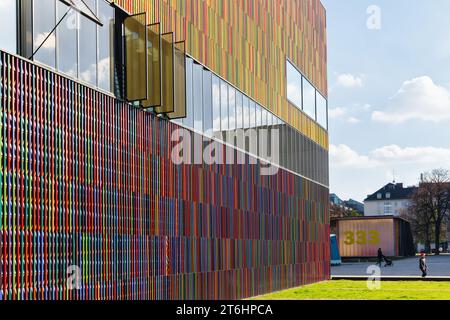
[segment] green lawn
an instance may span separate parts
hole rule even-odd
[[[327,281],[320,283],[278,292],[253,298],[253,299],[272,300],[368,300],[450,300],[450,282],[407,281],[381,281],[381,290],[369,290],[366,281],[357,281],[338,280],[334,281]]]

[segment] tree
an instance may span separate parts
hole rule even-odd
[[[434,234],[435,248],[436,254],[439,254],[439,249],[441,241],[441,237],[443,226],[450,214],[450,171],[443,169],[436,169],[429,173],[424,174],[418,189],[412,198],[412,202],[409,220],[419,233],[423,233],[426,245],[430,243],[431,234],[432,230]]]
[[[336,218],[355,217],[360,216],[360,215],[356,210],[342,206],[334,204],[331,204],[330,209],[330,218]]]
[[[431,250],[431,238],[433,226],[432,218],[430,213],[427,208],[424,204],[423,198],[421,194],[419,189],[413,194],[412,199],[410,206],[404,211],[399,215],[410,222],[411,229],[416,243],[425,243],[425,251],[430,254]]]

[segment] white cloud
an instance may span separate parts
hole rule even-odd
[[[40,48],[47,49],[55,49],[56,45],[55,35],[54,31],[49,37],[49,32],[44,32],[46,33],[41,33],[36,36],[34,41],[34,45],[36,48],[40,46],[42,43],[42,47]],[[45,41],[46,37],[48,36],[48,39],[46,40]]]
[[[378,164],[372,160],[368,156],[364,156],[359,154],[348,146],[343,144],[335,146],[336,145],[330,145],[330,151],[329,149],[330,157],[330,167],[345,167],[362,168],[360,169],[374,167]]]
[[[14,2],[12,1],[7,1],[1,0],[0,3],[0,9],[9,9],[13,8],[14,4]]]
[[[365,169],[380,167],[393,167],[407,164],[428,165],[431,169],[434,167],[440,167],[450,163],[450,149],[430,147],[407,147],[403,148],[397,145],[390,145],[381,147],[373,150],[366,155],[362,155],[357,152],[346,145],[341,144],[337,146],[330,144],[330,165],[333,167],[351,167]]]
[[[364,86],[363,76],[356,76],[349,73],[345,73],[347,74],[342,74],[338,75],[337,80],[337,85],[347,88],[351,88],[362,87]]]
[[[102,83],[110,80],[111,67],[110,58],[108,57],[99,61],[98,66],[98,73],[99,83]]]
[[[347,120],[348,123],[352,124],[356,124],[360,122],[360,120],[355,117],[349,117]]]
[[[330,109],[329,110],[328,112],[329,118],[338,118],[342,116],[346,113],[346,108],[338,107]]]
[[[430,147],[410,147],[402,148],[396,145],[391,145],[376,149],[371,152],[371,156],[379,161],[383,163],[389,163],[393,162],[398,163],[408,163],[433,164],[445,162],[450,163],[450,149]]]
[[[376,111],[371,114],[374,121],[397,124],[412,120],[419,120],[437,123],[450,119],[450,92],[447,88],[435,84],[431,78],[427,76],[423,76],[404,82],[396,94],[391,98],[385,111]]]
[[[368,111],[373,107],[369,104],[364,104],[366,105],[362,105],[364,106],[362,107],[364,111]]]

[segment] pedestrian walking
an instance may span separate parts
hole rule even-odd
[[[378,264],[381,268],[381,265],[383,261],[384,256],[382,252],[382,250],[383,249],[379,248],[377,254],[377,266]]]
[[[419,267],[422,272],[422,278],[425,278],[427,275],[427,271],[428,267],[426,262],[425,253],[421,253],[421,255],[419,261]]]

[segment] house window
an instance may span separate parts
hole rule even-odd
[[[382,194],[380,193],[377,194],[377,199],[382,199]]]
[[[386,193],[386,199],[390,199],[391,198],[391,194],[389,193],[390,192]]]
[[[387,215],[391,215],[393,214],[392,205],[390,202],[385,202],[384,205],[384,214]]]

